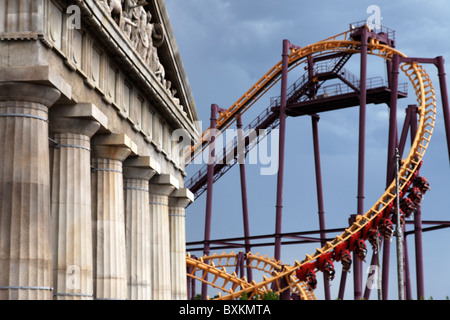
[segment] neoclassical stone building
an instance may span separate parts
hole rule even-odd
[[[184,161],[179,142],[195,141],[198,137],[196,109],[163,0],[136,1],[52,0],[0,0],[0,299],[186,299],[185,238],[185,207],[194,197],[184,186]],[[181,129],[184,134],[183,139],[173,133]]]

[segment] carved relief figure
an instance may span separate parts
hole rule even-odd
[[[148,5],[148,2],[135,0],[101,0],[101,4],[119,26],[125,35],[130,41],[131,45],[136,49],[142,58],[166,89],[173,95],[174,101],[180,101],[175,98],[176,90],[172,86],[171,82],[165,79],[165,70],[160,61],[157,50],[164,42],[165,38],[164,30],[161,24],[151,22],[152,16],[150,12],[145,10],[144,6]]]
[[[161,24],[152,24],[151,21],[152,16],[150,12],[147,12],[147,16],[146,33],[149,40],[149,44],[148,51],[145,58],[144,58],[148,66],[153,70],[153,66],[152,64],[153,60],[153,56],[156,52],[153,47],[157,48],[161,46],[165,38],[163,30]]]
[[[124,33],[129,40],[131,38],[131,34],[134,28],[137,28],[137,25],[132,21],[131,17],[128,12],[124,11],[122,13],[122,17],[121,21],[120,28]]]
[[[139,2],[139,4],[137,0],[126,0],[125,5],[125,10],[128,14],[128,15],[135,27],[132,28],[131,36],[129,37],[130,41],[136,49],[139,43],[139,26],[141,19],[142,13],[144,12],[145,13],[143,6],[147,4],[147,2]]]
[[[146,48],[146,52],[142,56],[148,66],[151,60],[152,50],[153,44],[154,46],[153,39],[153,35],[154,25],[150,22],[152,17],[151,13],[147,11],[147,21],[145,27],[143,31],[145,34],[145,36],[148,40],[149,45]]]
[[[111,14],[111,16],[118,25],[120,25],[121,21],[122,13],[122,1],[120,0],[101,0],[102,5],[105,9],[107,11]]]
[[[151,37],[149,37],[146,30],[147,28],[147,20],[148,22],[147,14],[143,8],[142,9],[140,13],[140,18],[138,26],[138,41],[136,49],[144,60],[145,62],[148,51],[148,49],[151,44]]]
[[[164,81],[165,77],[165,70],[161,63],[157,53],[157,48],[153,46],[152,49],[152,65],[150,65],[150,66],[152,70],[160,81],[165,85]]]
[[[158,48],[159,47],[162,45],[165,39],[165,36],[163,28],[161,24],[156,24],[155,22],[154,26],[153,35],[153,45]]]

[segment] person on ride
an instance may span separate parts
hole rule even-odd
[[[403,198],[400,203],[400,207],[403,212],[404,213],[406,218],[409,218],[416,208],[415,208],[414,204],[410,198]]]
[[[348,272],[350,270],[352,263],[351,255],[349,251],[350,250],[344,250],[342,253],[342,260],[343,270],[344,272]]]
[[[379,226],[379,229],[381,233],[386,241],[391,241],[394,230],[393,224],[391,220],[386,218],[384,218]]]

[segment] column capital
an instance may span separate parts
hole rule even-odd
[[[52,108],[49,114],[50,122],[50,127],[52,130],[52,122],[57,123],[61,119],[70,119],[89,120],[97,122],[102,129],[107,130],[108,128],[108,119],[106,115],[100,111],[100,109],[95,105],[91,103],[80,103],[72,105],[59,105]]]
[[[170,195],[169,200],[169,206],[172,207],[186,208],[187,205],[193,202],[194,202],[194,195],[189,189],[185,188],[181,188],[177,190],[176,190]]]
[[[140,156],[138,157],[131,157],[125,160],[123,165],[124,171],[124,178],[150,180],[155,174],[159,174],[161,169],[160,170],[160,165],[149,156]]]
[[[137,155],[137,146],[127,135],[123,134],[103,134],[94,136],[92,141],[92,145],[95,157],[100,158],[104,158],[123,161],[130,155]]]
[[[61,93],[61,99],[68,101],[72,100],[72,86],[63,79],[52,65],[36,65],[34,66],[22,66],[0,67],[0,82],[13,82],[23,84],[27,83],[30,84],[42,85],[54,88]]]
[[[88,137],[92,137],[96,133],[100,127],[100,124],[96,121],[77,118],[56,118],[50,117],[49,129],[50,133],[55,134],[61,134],[68,133],[79,134],[84,135]]]
[[[35,83],[19,82],[0,82],[0,102],[11,101],[21,101],[25,102],[38,103],[50,107],[59,99],[61,95],[60,91],[52,87],[45,85]]]
[[[149,190],[151,194],[161,195],[165,196],[169,196],[175,189],[179,189],[179,183],[178,181],[173,175],[169,174],[161,174],[153,177],[150,181]]]

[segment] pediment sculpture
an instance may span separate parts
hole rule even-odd
[[[158,54],[158,48],[164,43],[165,39],[164,29],[160,23],[151,23],[152,17],[151,11],[146,11],[145,7],[149,2],[134,0],[102,0],[102,6],[111,16],[116,23],[139,54],[146,64],[158,79],[169,92],[173,95],[177,92],[171,86],[171,81],[165,80],[165,71],[164,67],[161,63]],[[180,101],[173,97],[175,102]]]

